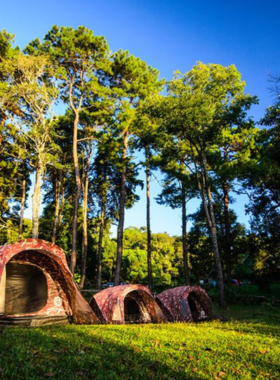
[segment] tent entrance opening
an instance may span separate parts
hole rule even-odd
[[[149,313],[148,312],[145,304],[141,295],[138,291],[133,291],[126,296],[124,300],[124,304],[125,322],[128,323],[144,323],[151,322],[151,318]]]
[[[5,309],[5,314],[9,315],[33,313],[39,311],[46,305],[48,297],[48,292],[47,281],[43,271],[36,266],[11,262],[6,265],[6,286]]]
[[[124,302],[125,302],[124,306],[125,310],[125,321],[128,322],[133,322],[140,321],[141,317],[141,315],[140,308],[136,300],[131,297],[127,296]]]
[[[193,292],[192,292],[189,294],[188,301],[191,312],[193,320],[193,321],[197,321],[199,320],[200,312],[198,308],[199,302],[199,297]]]

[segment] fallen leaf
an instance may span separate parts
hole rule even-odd
[[[218,376],[222,377],[226,376],[226,373],[222,371],[220,371],[218,375]]]
[[[259,352],[262,354],[267,354],[268,352],[268,350],[263,350]]]
[[[52,372],[47,372],[49,373],[45,373],[44,376],[47,377],[53,377],[54,375],[54,373]]]
[[[66,347],[64,347],[58,350],[53,350],[54,353],[63,353],[67,351],[69,349]]]
[[[198,371],[198,368],[192,368],[194,369],[191,371],[196,372]]]
[[[193,356],[189,355],[187,355],[187,358],[191,360],[195,359],[194,358]]]

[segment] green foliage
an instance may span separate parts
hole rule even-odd
[[[33,207],[39,214],[41,178],[44,192],[44,209],[41,218],[40,238],[54,241],[63,248],[69,259],[72,236],[73,204],[79,180],[82,187],[88,174],[89,182],[87,210],[81,210],[86,189],[79,200],[77,233],[78,277],[80,272],[83,241],[83,211],[86,211],[89,234],[87,269],[89,283],[93,283],[96,274],[99,233],[102,212],[104,212],[103,265],[103,282],[112,281],[116,263],[116,241],[109,236],[110,224],[120,220],[124,214],[120,208],[131,208],[139,198],[136,187],[144,185],[139,178],[139,170],[143,165],[148,171],[158,169],[164,175],[162,192],[157,197],[158,202],[173,208],[182,208],[182,222],[186,226],[186,217],[193,221],[187,240],[191,281],[195,283],[213,273],[214,257],[221,256],[221,266],[223,270],[230,264],[234,275],[242,279],[251,279],[268,288],[279,275],[280,229],[279,205],[280,109],[278,96],[274,105],[268,108],[261,124],[266,127],[259,131],[248,114],[251,106],[257,103],[257,98],[244,93],[245,83],[234,65],[226,66],[198,62],[185,74],[177,72],[167,86],[166,95],[158,95],[166,83],[159,79],[159,71],[123,49],[111,54],[105,38],[82,26],[77,28],[53,26],[42,41],[35,39],[22,52],[17,48],[13,48],[14,36],[3,30],[0,35],[0,239],[2,243],[17,241],[20,205],[26,206],[26,199],[30,190],[30,175],[36,171],[37,196],[33,196]],[[185,284],[182,237],[171,237],[166,233],[152,235],[152,252],[153,280],[156,288]],[[130,228],[124,232],[123,281],[147,283],[147,230]],[[230,205],[234,202],[233,193],[249,192],[250,202],[247,209],[252,219],[250,234],[240,225]],[[186,216],[183,207],[187,201],[201,195],[203,206],[192,216]],[[65,115],[53,118],[53,107],[58,101],[65,110]],[[145,158],[138,163],[134,154],[137,149],[145,149]],[[30,222],[25,222],[24,238],[30,235]],[[219,250],[213,243],[213,232],[216,228]],[[73,144],[77,155],[73,165]],[[73,125],[77,135],[74,140]],[[279,84],[275,90],[279,96]]]
[[[161,233],[157,234],[152,234],[152,256],[153,282],[156,287],[172,285],[170,286],[176,286],[181,280],[180,266],[182,265],[182,254],[178,246],[176,238],[170,236],[166,233]],[[124,232],[124,251],[122,265],[123,269],[122,276],[122,280],[131,283],[141,283],[148,284],[147,273],[147,238],[146,229],[144,228],[128,227]],[[103,264],[105,268],[108,266],[108,258],[111,258],[109,262],[112,268],[112,262],[114,257],[111,256],[111,246],[107,242],[104,247],[103,255],[104,257]],[[104,270],[104,275],[110,271]],[[107,253],[108,248],[109,248],[109,252]]]
[[[11,220],[7,220],[7,222],[4,228],[0,230],[0,245],[16,243],[19,239],[18,223],[14,222]],[[29,238],[31,238],[32,234],[31,235],[32,227],[32,221],[29,219],[24,219],[23,225],[23,229],[22,240]]]

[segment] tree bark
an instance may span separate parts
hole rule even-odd
[[[88,153],[86,164],[84,181],[83,192],[83,236],[82,255],[81,272],[81,276],[80,287],[83,288],[84,286],[86,275],[86,264],[87,260],[88,244],[88,229],[87,220],[88,202],[88,198],[89,176],[89,169],[92,150],[92,146],[91,145],[91,149]]]
[[[186,190],[184,184],[182,184],[182,238],[183,258],[185,281],[187,285],[190,285],[189,267],[188,264],[188,257],[187,236],[187,224],[186,203]]]
[[[231,281],[231,243],[230,228],[229,207],[229,188],[228,184],[225,180],[222,185],[223,187],[223,191],[224,211],[225,235],[225,246],[226,262],[226,266],[227,280],[229,284]]]
[[[58,228],[62,227],[61,226],[63,214],[64,207],[65,201],[65,176],[62,175],[62,172],[60,172],[60,176],[61,190],[61,202],[59,211],[58,224]]]
[[[121,188],[120,199],[119,220],[117,232],[117,254],[115,274],[114,281],[115,285],[119,285],[120,281],[121,273],[121,269],[123,249],[123,234],[124,224],[125,210],[126,188],[126,160],[128,144],[128,140],[129,134],[127,130],[124,134],[123,147],[123,152],[122,156],[123,160],[123,167],[121,177]]]
[[[19,231],[19,241],[22,240],[23,228],[24,217],[24,213],[26,197],[26,179],[24,176],[22,184],[22,190],[21,205],[20,214]]]
[[[60,200],[61,183],[58,178],[57,174],[56,172],[55,187],[55,208],[54,219],[54,223],[52,235],[52,243],[55,243],[56,240],[57,230],[59,219]]]
[[[202,164],[202,168],[203,186],[206,192],[207,198],[208,207],[206,206],[208,209],[207,218],[211,236],[213,249],[215,264],[215,268],[217,277],[218,301],[220,306],[225,306],[226,304],[224,293],[224,287],[222,266],[219,252],[216,223],[213,205],[211,189],[210,187],[207,168],[207,162],[206,157],[204,152],[202,150],[201,154]],[[204,199],[205,202],[205,196]]]
[[[32,205],[32,238],[37,239],[39,235],[39,214],[41,202],[41,186],[43,171],[42,167],[39,163],[39,165],[36,171],[35,183],[33,196]]]
[[[148,163],[149,157],[149,148],[147,147],[145,148],[146,160],[146,209],[147,231],[147,256],[148,278],[148,285],[150,290],[152,290],[153,285],[152,270],[152,264],[151,260],[152,252],[151,237],[150,216],[150,174],[149,161]]]
[[[97,255],[97,272],[96,287],[99,291],[101,289],[102,275],[102,251],[103,235],[105,219],[106,202],[106,198],[102,200],[101,212],[101,216],[99,232],[98,250]]]
[[[70,267],[71,272],[74,273],[75,271],[77,259],[77,234],[78,212],[79,202],[81,194],[81,180],[79,168],[78,155],[77,145],[78,141],[78,134],[79,112],[75,111],[75,116],[73,132],[73,154],[74,170],[76,186],[76,192],[74,200],[73,215],[72,239],[72,247]]]

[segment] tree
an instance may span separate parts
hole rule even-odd
[[[18,54],[18,49],[11,47],[15,37],[4,30],[0,32],[0,158],[1,156],[0,169],[0,229],[4,229],[7,227],[6,222],[6,218],[9,214],[10,210],[8,202],[15,194],[16,190],[16,183],[18,176],[18,168],[19,166],[18,153],[14,147],[14,142],[16,138],[13,127],[11,124],[10,119],[15,115],[22,116],[22,112],[18,106],[18,104],[12,101],[9,96],[9,76],[5,68],[5,62]]]
[[[69,27],[60,27],[54,26],[45,36],[43,45],[37,40],[33,41],[27,49],[35,54],[37,50],[46,51],[52,56],[53,63],[57,70],[56,75],[60,83],[60,94],[62,99],[69,107],[74,114],[73,129],[73,157],[76,188],[76,192],[74,200],[72,240],[72,250],[70,268],[74,274],[77,260],[77,225],[78,209],[82,188],[78,156],[78,130],[81,112],[87,107],[86,100],[92,96],[94,97],[103,92],[103,86],[99,78],[102,72],[108,69],[108,63],[107,59],[109,51],[107,43],[104,37],[100,36],[94,36],[92,31],[82,26],[75,30]]]
[[[279,277],[279,254],[280,248],[279,241],[280,207],[280,161],[279,157],[280,149],[280,112],[279,89],[279,76],[273,79],[275,87],[274,86],[273,91],[277,96],[274,104],[267,109],[261,123],[264,127],[258,134],[256,148],[254,149],[255,165],[251,167],[249,174],[244,182],[250,194],[250,202],[246,210],[252,214],[251,223],[252,232],[258,237],[258,244],[256,245],[254,261],[255,261],[255,273],[256,279],[260,287],[263,286],[269,288],[270,284],[275,278]]]
[[[168,97],[162,100],[159,112],[163,127],[175,140],[180,139],[188,142],[187,153],[191,161],[190,170],[196,174],[198,189],[203,203],[212,241],[217,277],[219,300],[220,305],[225,305],[223,275],[222,267],[218,244],[217,231],[211,188],[211,177],[212,171],[210,158],[213,150],[219,149],[219,141],[222,133],[228,124],[227,118],[231,111],[251,96],[243,94],[245,83],[241,80],[241,76],[234,65],[227,67],[215,64],[206,65],[199,62],[194,66],[192,70],[184,75],[177,73],[174,78],[168,85]]]
[[[45,175],[45,179],[43,187],[45,195],[43,202],[46,208],[51,207],[52,211],[51,213],[52,219],[48,221],[52,226],[51,234],[46,237],[54,243],[59,237],[65,202],[65,197],[66,193],[70,194],[73,189],[73,182],[74,180],[71,175],[73,171],[72,158],[72,133],[73,115],[69,110],[64,116],[57,117],[54,123],[55,136],[54,134],[53,139],[56,149],[56,164],[48,166]]]
[[[156,88],[162,86],[158,80],[158,71],[150,67],[143,61],[131,55],[125,51],[119,51],[113,55],[112,70],[112,81],[111,85],[116,98],[117,109],[116,118],[116,128],[122,139],[122,154],[121,185],[119,215],[119,220],[117,234],[117,257],[114,283],[118,285],[120,281],[123,249],[123,236],[126,196],[127,166],[130,160],[128,153],[129,141],[134,133],[136,116],[136,110],[140,102],[150,95],[154,93]]]
[[[224,217],[224,226],[225,234],[224,243],[227,279],[229,284],[231,283],[232,274],[231,259],[231,253],[234,247],[232,245],[233,241],[231,232],[230,213],[229,205],[232,200],[230,194],[232,192],[239,194],[245,191],[242,184],[248,177],[250,172],[257,162],[253,154],[257,148],[257,142],[259,131],[255,126],[253,120],[246,114],[252,105],[258,102],[256,97],[245,96],[230,106],[223,117],[224,125],[218,144],[219,148],[214,150],[209,158],[212,167],[215,174],[215,184],[217,191],[221,192],[221,198],[223,199]]]
[[[19,53],[14,58],[3,61],[2,69],[9,78],[10,85],[8,92],[9,101],[14,102],[24,115],[24,119],[18,119],[16,116],[18,125],[21,131],[26,137],[26,141],[32,144],[32,148],[35,153],[30,163],[35,169],[36,174],[32,205],[32,224],[33,222],[32,235],[33,238],[38,238],[39,232],[39,211],[41,203],[41,194],[42,178],[46,168],[46,165],[53,161],[53,154],[52,136],[54,132],[52,127],[53,117],[53,107],[58,95],[58,91],[54,83],[49,79],[53,73],[49,58],[46,56],[29,56]]]
[[[174,209],[177,208],[181,208],[182,216],[182,248],[183,256],[184,278],[186,285],[190,285],[189,257],[188,247],[187,232],[187,203],[190,199],[195,198],[196,192],[191,183],[191,179],[188,173],[185,172],[185,167],[181,165],[177,165],[173,163],[173,169],[170,164],[169,167],[163,167],[162,171],[166,173],[163,184],[163,189],[161,193],[157,198],[157,202],[160,204],[167,205]]]
[[[91,192],[96,201],[97,207],[96,207],[99,213],[99,230],[98,237],[97,260],[97,265],[96,288],[100,290],[102,279],[102,259],[104,231],[108,228],[109,222],[116,219],[117,215],[117,210],[119,205],[118,194],[115,189],[119,186],[119,178],[117,174],[118,171],[116,167],[116,163],[118,159],[118,143],[112,136],[109,127],[99,138],[99,142],[97,148],[97,153],[94,160],[92,168]]]
[[[142,164],[145,169],[146,183],[146,217],[147,239],[147,256],[148,278],[148,283],[149,289],[153,288],[152,259],[152,249],[151,226],[150,186],[151,178],[151,162],[153,159],[153,147],[155,144],[158,126],[156,123],[156,119],[151,117],[145,110],[150,99],[155,97],[162,88],[164,82],[163,80],[157,83],[153,94],[150,95],[148,99],[141,103],[141,106],[137,110],[136,126],[135,133],[136,137],[135,141],[135,145],[138,150],[144,150],[145,158],[144,162]]]

